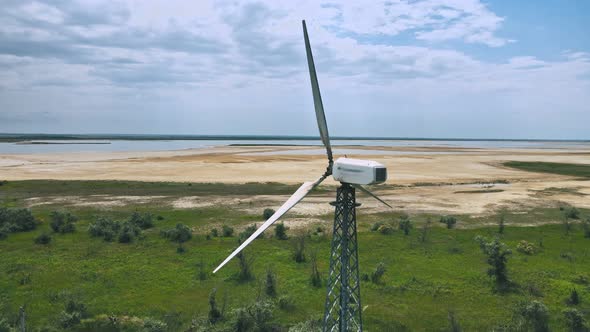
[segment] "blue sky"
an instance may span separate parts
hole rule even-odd
[[[590,118],[590,1],[492,1],[462,0],[372,1],[368,6],[366,1],[148,1],[28,1],[6,0],[0,11],[0,132],[305,135],[317,135],[300,21],[307,18],[330,133],[339,136],[590,139],[588,128]]]

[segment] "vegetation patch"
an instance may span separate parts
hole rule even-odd
[[[519,169],[524,171],[555,174],[573,176],[590,179],[590,165],[584,164],[559,163],[543,162],[507,161],[503,163],[504,166]]]

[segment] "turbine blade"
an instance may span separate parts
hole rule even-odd
[[[332,151],[329,136],[328,129],[321,97],[319,85],[315,68],[314,62],[307,30],[305,20],[302,21],[305,42],[307,59],[309,70],[312,89],[315,111],[321,139],[326,149],[328,159],[330,164],[333,162]]]
[[[377,200],[384,204],[390,208],[393,209],[393,207],[374,194],[365,188],[360,185],[353,185],[354,187],[359,189],[365,193],[371,196]]]
[[[314,182],[306,182],[300,186],[296,192],[264,223],[246,240],[223,261],[213,272],[214,274],[247,246],[263,232],[300,201],[324,180],[327,176],[323,176]]]

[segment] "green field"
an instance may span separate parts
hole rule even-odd
[[[561,163],[543,162],[533,162],[513,161],[503,163],[504,167],[505,166],[531,172],[548,173],[563,175],[574,176],[586,179],[590,179],[590,165],[584,164]]]
[[[255,280],[243,283],[237,282],[238,262],[232,261],[216,275],[208,273],[206,280],[200,280],[198,265],[202,262],[209,272],[237,246],[237,237],[205,237],[211,228],[224,224],[234,226],[237,232],[255,222],[260,222],[262,212],[249,214],[224,206],[177,210],[162,204],[138,204],[130,206],[110,208],[68,207],[68,211],[78,216],[77,231],[71,234],[54,234],[50,245],[33,244],[40,233],[49,231],[49,213],[62,207],[58,205],[39,205],[31,209],[41,223],[35,231],[11,234],[0,242],[0,319],[14,320],[20,306],[26,305],[28,327],[32,329],[55,325],[67,299],[74,297],[86,305],[89,319],[101,315],[149,317],[166,322],[170,331],[185,331],[194,319],[201,324],[207,318],[209,293],[216,287],[218,304],[226,298],[225,320],[213,326],[200,326],[206,330],[232,330],[233,309],[250,305],[266,298],[262,290],[266,271],[269,267],[276,273],[278,294],[291,297],[294,308],[274,308],[272,322],[283,329],[303,321],[321,318],[326,290],[309,285],[311,262],[297,263],[291,258],[292,242],[272,238],[270,229],[264,239],[257,240],[245,251],[253,260]],[[508,261],[508,274],[513,284],[508,291],[494,292],[494,283],[486,274],[488,264],[473,237],[481,235],[491,238],[498,235],[496,226],[477,228],[464,225],[495,225],[500,216],[477,217],[458,216],[458,229],[447,229],[435,219],[425,242],[420,241],[420,230],[427,217],[438,218],[433,215],[411,215],[414,227],[407,237],[400,230],[388,235],[369,230],[375,221],[395,221],[400,214],[363,214],[362,206],[358,211],[360,273],[371,273],[381,261],[387,270],[381,283],[362,282],[363,319],[366,331],[448,331],[450,310],[465,331],[488,331],[513,319],[516,306],[522,301],[538,300],[549,308],[551,330],[566,330],[563,310],[569,307],[564,303],[574,288],[583,300],[575,308],[590,317],[590,238],[585,238],[579,220],[573,220],[573,228],[568,235],[560,223],[534,227],[519,227],[515,225],[560,220],[562,212],[557,209],[541,209],[520,213],[504,213],[507,226],[500,238],[513,252]],[[3,183],[0,187],[0,207],[23,207],[27,198],[60,195],[221,195],[286,194],[294,191],[294,187],[278,184],[250,184],[242,185],[77,181],[24,181]],[[145,230],[141,239],[128,245],[90,237],[87,227],[100,214],[123,220],[134,211],[149,212],[164,219],[155,221],[155,227]],[[330,236],[320,235],[307,238],[306,255],[317,252],[320,272],[327,277]],[[177,245],[161,237],[159,231],[171,228],[179,222],[193,228],[193,238],[184,244],[185,253],[176,253]],[[515,250],[520,240],[530,241],[539,251],[533,255],[527,255]],[[584,220],[590,211],[580,210]],[[321,217],[329,223],[331,215]]]

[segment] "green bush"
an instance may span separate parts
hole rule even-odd
[[[534,300],[529,302],[522,302],[518,305],[517,309],[517,313],[520,317],[522,321],[525,332],[526,331],[544,332],[549,331],[549,312],[546,306],[542,303],[538,301]]]
[[[590,238],[590,217],[586,219],[586,220],[583,224],[584,237],[586,238]]]
[[[265,208],[263,212],[263,216],[264,220],[268,220],[275,212],[275,210],[269,208]]]
[[[36,228],[38,221],[34,217],[29,209],[23,208],[8,208],[0,207],[0,229],[2,229],[2,232],[6,234],[10,233],[30,231]]]
[[[257,229],[256,223],[252,225],[248,226],[243,232],[239,234],[239,237],[240,241],[243,241],[250,237]],[[263,238],[264,236],[264,234],[262,232],[261,234],[257,236],[257,239]]]
[[[275,226],[274,233],[275,231],[275,237],[280,240],[287,240],[288,238],[286,231],[290,228],[286,227],[282,222]]]
[[[34,239],[34,242],[37,244],[41,244],[46,245],[50,243],[52,239],[50,235],[44,232],[42,233]]]
[[[141,233],[141,228],[136,225],[136,224],[129,222],[124,222],[121,227],[119,231],[118,238],[118,242],[121,243],[130,243],[134,241],[136,237],[138,237]]]
[[[233,331],[239,332],[243,332],[252,331],[254,326],[254,322],[247,309],[243,308],[238,308],[233,310],[234,322],[232,323]]]
[[[293,298],[289,296],[284,295],[279,297],[277,301],[277,305],[281,310],[286,311],[291,311],[295,308],[295,304]]]
[[[234,233],[234,229],[232,227],[225,225],[223,225],[222,228],[222,236],[225,237],[232,237]]]
[[[243,282],[249,281],[254,279],[254,275],[251,268],[253,261],[253,259],[247,257],[244,251],[241,251],[240,253],[236,255],[238,257],[240,270],[239,270],[237,278],[238,278],[238,281]]]
[[[379,221],[374,223],[373,223],[370,228],[370,231],[378,231],[379,227],[383,225],[384,223],[383,221]]]
[[[370,278],[373,283],[377,284],[381,283],[381,280],[383,276],[386,271],[385,264],[382,262],[380,262],[377,266],[375,270],[375,271],[372,272]]]
[[[569,308],[562,311],[563,315],[564,315],[565,323],[569,330],[575,332],[581,332],[588,331],[584,317],[582,313],[576,309],[572,308]]]
[[[167,324],[159,320],[147,317],[149,318],[143,318],[143,328],[142,332],[165,332],[169,329],[168,328]]]
[[[210,231],[212,232],[210,232],[212,237],[217,237],[219,236],[219,232],[218,229],[215,228]]]
[[[571,305],[578,305],[580,302],[580,298],[579,294],[576,289],[573,289],[570,293],[570,294],[566,301],[566,304]]]
[[[149,213],[147,213],[141,214],[137,212],[133,212],[131,216],[128,221],[133,224],[140,228],[145,230],[146,229],[153,227],[153,215]]]
[[[266,275],[265,283],[264,286],[265,294],[270,297],[274,297],[277,295],[276,284],[276,276],[272,270],[268,268]]]
[[[58,322],[59,326],[65,329],[69,329],[81,323],[81,318],[82,318],[80,313],[78,312],[72,312],[62,311],[59,316],[58,318]]]
[[[392,226],[388,225],[380,225],[378,229],[379,233],[386,235],[389,235],[394,233],[394,229]]]
[[[487,255],[487,262],[490,266],[487,273],[491,277],[493,277],[498,285],[505,285],[508,283],[507,268],[508,257],[512,254],[511,250],[507,248],[505,244],[500,242],[498,238],[490,241],[484,237],[478,235],[475,239],[479,244],[482,252]]]
[[[579,210],[575,207],[570,207],[565,209],[564,214],[566,219],[578,219],[580,218],[580,214]]]
[[[222,312],[218,309],[216,301],[216,294],[217,290],[214,288],[209,295],[209,306],[208,319],[211,324],[215,324],[216,323],[222,319]]]
[[[54,211],[50,215],[51,221],[50,226],[54,233],[59,233],[63,234],[67,233],[71,233],[75,231],[75,222],[79,219],[68,212]]]
[[[191,229],[186,225],[179,223],[174,228],[167,230],[161,232],[161,235],[171,241],[181,244],[191,239],[192,235]]]
[[[89,234],[93,237],[102,237],[106,241],[112,241],[118,234],[121,227],[120,223],[109,218],[101,216],[102,217],[98,217],[96,221],[90,224],[88,230]]]
[[[401,217],[399,223],[399,228],[406,236],[409,235],[410,231],[411,230],[413,226],[411,221],[407,215],[405,215]]]
[[[295,262],[300,263],[305,262],[306,259],[305,254],[305,236],[303,235],[299,235],[294,238],[292,243],[293,245],[292,256],[295,261]]]
[[[527,255],[532,255],[536,253],[536,250],[535,245],[525,240],[521,240],[518,244],[517,247],[517,251]]]
[[[317,288],[322,286],[322,280],[321,275],[318,268],[317,261],[317,254],[314,252],[312,252],[311,257],[311,268],[310,281],[311,285]]]
[[[447,224],[446,225],[448,230],[454,228],[455,224],[457,223],[457,219],[455,217],[451,216],[442,216],[439,221],[441,223]]]

